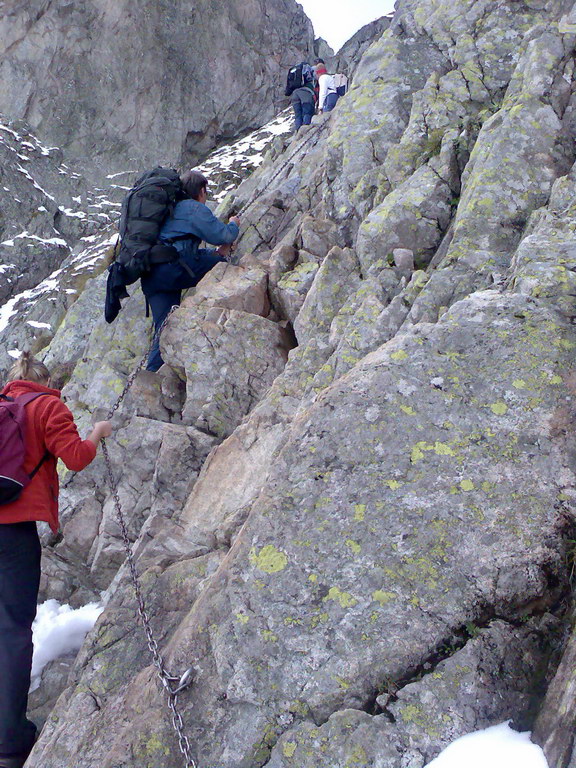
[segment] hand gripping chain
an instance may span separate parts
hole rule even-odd
[[[198,768],[192,756],[190,742],[184,731],[184,723],[178,707],[177,696],[192,683],[193,675],[192,668],[187,669],[182,676],[173,676],[166,670],[155,638],[153,633],[149,616],[147,612],[132,552],[132,547],[121,506],[117,487],[107,446],[104,439],[101,442],[107,470],[108,479],[112,492],[130,574],[136,598],[139,615],[146,635],[148,647],[152,656],[158,677],[167,695],[167,703],[172,715],[172,723],[174,730],[177,735],[179,748],[185,760],[185,768]],[[107,417],[109,421],[117,410],[135,381],[137,375],[143,368],[148,356],[148,352],[134,371],[128,378],[125,386],[117,401],[111,409]],[[151,347],[162,332],[168,320],[177,307],[173,307],[162,325],[155,334]]]

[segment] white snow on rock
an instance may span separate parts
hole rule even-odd
[[[19,310],[18,305],[20,301],[34,299],[58,287],[58,276],[62,273],[62,269],[58,269],[34,288],[22,292],[13,297],[0,307],[0,332],[6,328],[12,316],[16,314]]]
[[[0,331],[4,330],[8,325],[10,318],[15,315],[17,310],[14,308],[18,301],[22,297],[19,295],[14,297],[0,307]]]
[[[106,178],[111,179],[117,178],[117,177],[125,175],[129,175],[137,173],[137,171],[123,171],[121,172],[115,173],[107,175]]]
[[[38,607],[37,615],[32,628],[33,632],[34,654],[33,653],[31,691],[35,690],[40,686],[42,672],[45,666],[52,661],[70,652],[79,650],[88,632],[94,625],[103,610],[102,606],[94,602],[75,610],[68,605],[61,605],[54,599],[45,602]]]
[[[21,141],[21,136],[16,132],[7,126],[3,124],[0,124],[0,131],[4,131],[9,134],[18,141]]]
[[[23,174],[33,185],[34,187],[49,199],[55,202],[54,196],[50,194],[39,185],[33,178],[26,169],[21,166],[22,165],[17,165],[17,170]]]
[[[42,238],[38,236],[30,234],[26,231],[24,231],[11,239],[1,242],[0,245],[9,246],[14,246],[14,241],[17,239],[27,239],[37,241],[43,243],[43,244],[56,245],[67,247],[67,243],[64,239],[56,237],[52,238]]]
[[[249,174],[262,164],[265,152],[269,147],[276,136],[291,132],[293,119],[292,109],[284,111],[276,118],[266,125],[234,143],[212,153],[201,166],[195,169],[204,174],[211,182],[225,176],[227,182],[224,188],[219,190],[213,197],[218,203]]]
[[[72,209],[60,206],[59,209],[60,212],[69,217],[73,218],[86,219],[86,214],[81,211],[73,211]]]
[[[519,733],[510,728],[509,721],[495,726],[463,736],[451,744],[436,758],[429,763],[426,768],[548,768],[548,763],[541,748],[530,741],[530,732]]]
[[[51,329],[51,325],[47,323],[44,323],[31,320],[27,320],[27,324],[34,328],[39,329],[44,329],[42,328]]]

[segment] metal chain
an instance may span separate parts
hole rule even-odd
[[[316,126],[316,130],[310,130],[309,134],[304,141],[298,143],[291,155],[285,159],[279,168],[262,188],[257,188],[250,199],[241,208],[238,215],[243,215],[246,211],[256,200],[262,194],[263,194],[286,168],[292,160],[310,142],[312,138],[317,137],[327,125],[328,121],[325,121]]]
[[[109,484],[112,492],[129,570],[137,603],[138,613],[146,635],[147,644],[157,671],[157,675],[167,695],[167,703],[172,715],[172,724],[178,738],[179,748],[185,760],[185,768],[198,768],[191,753],[191,744],[184,731],[184,723],[178,707],[177,696],[192,683],[193,675],[192,668],[187,669],[182,676],[173,676],[166,669],[154,635],[142,592],[126,524],[120,501],[117,484],[114,477],[111,460],[105,440],[101,439],[101,443],[107,471]],[[149,349],[136,368],[128,378],[122,392],[108,414],[107,420],[110,420],[124,399],[144,365],[152,348],[164,329],[170,317],[178,307],[173,306],[160,327],[155,333]]]
[[[296,148],[288,158],[284,160],[280,167],[262,188],[257,188],[250,199],[242,206],[237,215],[242,216],[250,206],[255,202],[257,198],[265,192],[285,169],[296,155],[300,153],[303,148],[310,142],[312,138],[318,137],[319,135],[327,125],[327,120],[316,126],[316,130],[310,130],[309,134],[305,140],[297,144]],[[262,220],[263,216],[257,221],[255,226]]]
[[[174,729],[178,737],[179,747],[186,761],[185,768],[198,768],[191,754],[191,747],[189,739],[185,734],[183,721],[177,705],[177,695],[191,684],[193,671],[191,667],[181,676],[174,676],[167,671],[159,651],[158,644],[154,636],[142,593],[126,524],[121,507],[117,486],[113,475],[112,466],[106,443],[102,440],[102,449],[108,473],[108,478],[112,491],[129,569],[138,607],[138,612],[146,635],[148,648],[151,654],[161,683],[166,692],[168,700],[168,705],[172,713],[172,721]],[[178,683],[174,688],[172,683]]]
[[[132,386],[137,376],[142,370],[148,358],[150,353],[156,342],[160,337],[171,316],[179,307],[179,305],[173,305],[163,322],[154,335],[151,344],[137,366],[127,379],[123,390],[110,410],[105,420],[110,420],[121,404]]]
[[[139,616],[146,635],[147,643],[158,677],[167,697],[167,703],[172,715],[172,724],[178,739],[178,746],[185,760],[185,768],[198,768],[193,756],[190,741],[184,732],[184,723],[178,707],[177,695],[190,686],[193,679],[193,668],[188,668],[181,677],[170,674],[166,669],[154,635],[142,592],[126,524],[120,501],[117,484],[114,477],[111,460],[105,440],[101,439],[101,443],[108,476],[108,481],[112,492],[129,570],[136,599]],[[107,415],[109,421],[118,409],[133,385],[137,376],[143,368],[156,341],[160,336],[172,314],[179,307],[173,306],[160,327],[155,333],[150,347],[137,366],[127,379],[123,390]],[[264,188],[268,188],[296,154],[315,136],[319,134],[326,123],[324,123],[310,135],[285,162]],[[254,198],[245,204],[242,209],[243,213],[264,190],[257,190]]]

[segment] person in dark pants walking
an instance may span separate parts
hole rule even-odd
[[[285,92],[285,96],[290,97],[295,117],[294,130],[296,132],[300,129],[302,125],[310,125],[315,112],[316,102],[314,79],[314,73],[311,66],[306,62],[302,62],[301,64],[291,67],[288,72]]]
[[[177,261],[154,265],[149,273],[141,279],[142,289],[152,311],[156,336],[148,358],[147,371],[157,371],[163,363],[159,347],[158,331],[172,307],[180,304],[182,291],[195,286],[216,264],[227,260],[231,246],[238,237],[240,220],[237,216],[230,217],[228,225],[219,221],[206,205],[208,181],[201,173],[190,171],[182,176],[182,184],[187,198],[177,204],[173,213],[164,224],[160,233],[160,242],[175,247],[180,257]],[[202,241],[221,247],[217,249],[198,248]]]
[[[58,478],[56,467],[58,456],[72,471],[80,471],[93,460],[100,439],[111,435],[111,424],[106,421],[96,423],[87,440],[80,439],[72,414],[60,398],[60,392],[49,387],[50,373],[42,363],[24,352],[9,373],[10,382],[2,390],[3,397],[15,399],[23,395],[39,395],[25,405],[26,419],[24,434],[25,453],[23,470],[29,474],[37,470],[16,501],[0,505],[0,768],[22,768],[36,739],[36,727],[26,716],[32,661],[32,624],[35,617],[40,579],[41,548],[35,520],[48,522],[55,533],[58,529]]]
[[[298,88],[292,92],[291,101],[295,117],[294,129],[296,133],[302,125],[310,125],[315,112],[316,105],[315,101],[314,86],[312,82],[311,84]]]

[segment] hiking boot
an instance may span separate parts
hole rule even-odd
[[[27,760],[28,754],[24,755],[0,757],[0,768],[22,768]]]

